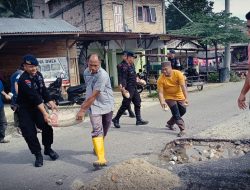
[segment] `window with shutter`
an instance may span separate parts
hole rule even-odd
[[[143,6],[143,17],[145,22],[150,22],[150,11],[148,6]]]
[[[154,7],[144,6],[138,6],[137,9],[137,21],[141,21],[155,23],[156,21],[156,9]]]
[[[139,21],[143,21],[143,7],[139,6],[137,8],[137,20]]]
[[[152,22],[156,22],[156,9],[153,7],[151,7],[150,10],[150,21]]]

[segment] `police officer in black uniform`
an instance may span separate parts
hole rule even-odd
[[[183,68],[181,64],[180,63],[180,62],[175,56],[176,53],[175,50],[171,49],[169,52],[168,57],[168,61],[172,62],[171,63],[172,69],[179,70],[181,71]]]
[[[148,121],[146,121],[142,120],[141,115],[141,109],[140,111],[141,105],[141,100],[140,95],[137,91],[136,84],[136,77],[137,77],[134,65],[134,58],[136,58],[135,54],[132,52],[128,51],[127,54],[127,61],[122,64],[121,69],[121,79],[120,79],[123,91],[126,90],[129,92],[130,96],[128,99],[124,95],[123,98],[122,104],[118,111],[116,115],[112,120],[113,123],[116,128],[120,128],[119,120],[123,113],[128,107],[131,103],[131,101],[133,102],[135,109],[136,121],[136,125],[144,125],[148,124]]]
[[[126,64],[127,55],[127,51],[123,51],[122,54],[122,60],[123,58],[122,62],[117,65],[118,77],[118,83],[121,91],[122,87],[121,89],[122,83],[121,85],[122,77],[122,65],[125,64]],[[131,104],[130,104],[127,110],[128,110],[129,113],[129,117],[134,118],[135,118],[135,114],[133,112],[131,108]],[[126,111],[122,114],[126,115]]]
[[[53,142],[53,131],[52,127],[48,124],[50,120],[49,114],[46,112],[44,103],[46,103],[50,106],[52,110],[56,109],[55,103],[51,100],[49,95],[45,86],[43,77],[41,73],[37,71],[38,62],[36,58],[32,55],[27,55],[23,57],[24,64],[24,73],[20,77],[18,83],[18,94],[17,103],[19,106],[18,116],[19,118],[19,127],[26,142],[32,154],[34,154],[36,158],[35,163],[35,167],[41,167],[43,164],[43,157],[41,153],[41,147],[39,141],[37,137],[37,132],[36,127],[42,130],[42,142],[44,146],[44,154],[49,156],[52,160],[56,160],[59,156],[55,151],[51,149],[51,145]]]

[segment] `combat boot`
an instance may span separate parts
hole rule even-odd
[[[116,128],[120,128],[119,120],[118,120],[115,118],[113,118],[112,121],[115,127]]]
[[[141,119],[137,120],[136,121],[136,125],[146,125],[150,122],[146,121],[145,121]]]
[[[130,118],[135,118],[135,114],[132,112],[130,112],[129,115]]]
[[[43,157],[41,153],[42,152],[39,152],[35,154],[36,159],[35,162],[35,167],[42,167],[43,165]]]
[[[50,147],[45,147],[44,154],[44,155],[48,155],[52,160],[55,160],[59,158],[59,155]]]

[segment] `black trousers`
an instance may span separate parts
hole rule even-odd
[[[177,124],[180,129],[180,130],[184,130],[185,128],[185,124],[183,118],[182,120],[182,116],[186,113],[186,108],[184,105],[183,107],[184,101],[167,100],[166,101],[166,102],[168,105],[171,111],[172,115],[172,116],[168,122],[167,123],[168,125],[172,125]]]
[[[22,133],[23,136],[32,154],[36,154],[36,153],[41,151],[41,147],[39,141],[37,137],[37,131],[36,127],[42,130],[42,144],[46,147],[50,147],[53,142],[53,130],[51,126],[46,123],[44,119],[42,114],[37,108],[33,109],[23,107],[19,107],[18,115],[19,121],[19,128],[21,129]]]
[[[131,101],[134,105],[134,109],[136,117],[137,120],[141,120],[141,110],[140,112],[141,106],[141,100],[140,95],[137,91],[136,87],[129,87],[126,89],[130,94],[130,98],[127,98],[123,96],[123,99],[122,104],[119,109],[116,116],[115,115],[115,119],[119,120],[122,115],[126,109],[128,109],[131,103]]]
[[[0,140],[3,140],[5,137],[5,131],[7,127],[7,122],[5,114],[4,107],[0,108]],[[1,99],[1,95],[0,97]]]

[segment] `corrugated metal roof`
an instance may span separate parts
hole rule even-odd
[[[66,33],[79,32],[82,31],[63,20],[55,19],[33,19],[13,18],[0,18],[0,34],[16,34],[37,33]]]

